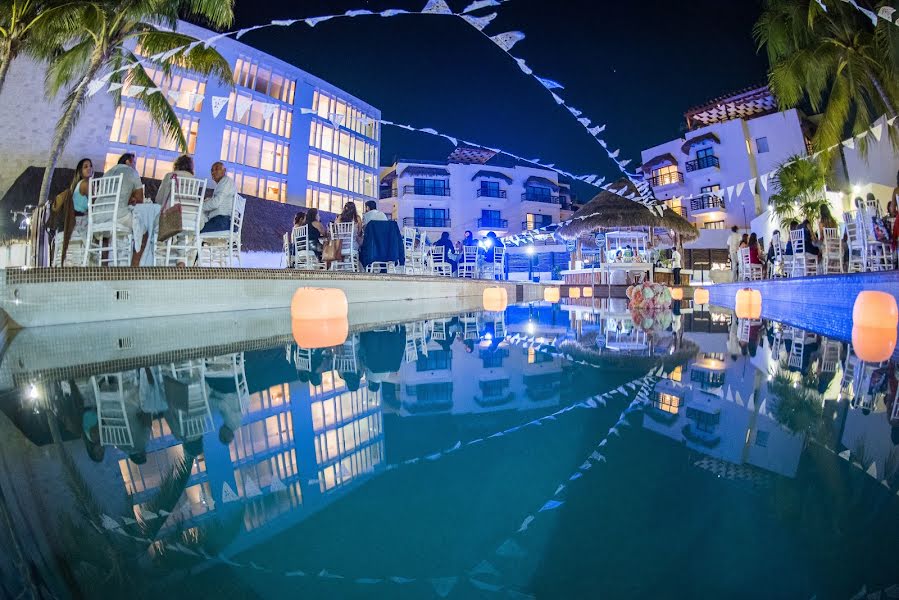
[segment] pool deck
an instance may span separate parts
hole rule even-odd
[[[0,304],[8,327],[19,328],[182,315],[208,315],[212,313],[289,308],[294,292],[301,287],[339,288],[345,292],[350,306],[362,304],[375,313],[379,303],[406,302],[391,308],[394,318],[414,319],[418,302],[429,301],[429,311],[466,310],[474,298],[479,303],[486,288],[500,286],[507,290],[509,303],[542,300],[544,286],[530,283],[408,275],[262,269],[223,269],[156,267],[135,269],[127,268],[52,268],[0,270]]]

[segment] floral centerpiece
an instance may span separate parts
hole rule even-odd
[[[630,301],[629,307],[634,323],[646,331],[663,331],[671,325],[673,318],[671,308],[672,299],[669,287],[656,283],[645,282],[627,288],[626,294]]]

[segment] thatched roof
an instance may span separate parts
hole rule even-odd
[[[574,214],[571,222],[560,227],[555,233],[565,239],[575,239],[582,236],[592,234],[604,229],[613,229],[625,227],[654,227],[671,229],[688,241],[696,239],[699,234],[695,227],[682,217],[669,208],[665,209],[663,216],[649,210],[641,204],[609,191],[602,191]],[[636,193],[636,188],[628,181],[623,179],[612,184],[610,189],[619,189],[626,185],[627,191],[622,193]]]
[[[417,175],[426,176],[449,176],[449,171],[445,168],[413,165],[405,168],[399,175],[400,177]]]
[[[602,352],[586,340],[577,341],[573,340],[565,340],[556,345],[559,352],[576,360],[581,360],[600,368],[607,368],[612,370],[633,369],[644,371],[662,366],[666,371],[670,371],[679,366],[684,366],[698,354],[700,348],[694,342],[684,339],[676,350],[672,353],[667,349],[664,354],[648,355],[637,355],[625,353]]]
[[[543,177],[535,176],[530,176],[525,182],[524,186],[527,187],[532,184],[542,185],[550,188],[554,191],[559,191],[560,187],[557,183],[549,179]]]
[[[245,251],[282,252],[282,234],[291,230],[296,212],[308,210],[302,207],[263,199],[242,194],[247,200],[242,239],[242,246]],[[21,210],[25,205],[34,204],[39,193],[43,172],[43,167],[28,167],[15,181],[0,203],[4,211]],[[8,212],[0,218],[0,243],[13,239],[26,239],[26,232],[18,229],[18,223],[13,223]],[[66,188],[71,182],[74,175],[74,169],[55,169],[51,184],[51,198]],[[154,198],[160,184],[159,180],[143,178],[147,197]],[[326,225],[336,217],[333,213],[320,212],[320,220]],[[207,190],[207,195],[211,196],[211,190]]]
[[[497,171],[487,170],[480,170],[471,177],[472,181],[478,178],[489,178],[500,179],[504,180],[509,184],[513,184],[513,179],[509,176],[503,173]]]
[[[684,154],[689,154],[691,147],[706,141],[712,141],[717,144],[720,144],[720,139],[714,132],[708,132],[687,140],[683,145],[681,149]]]
[[[665,153],[654,157],[645,162],[641,167],[644,172],[648,173],[656,166],[658,166],[667,161],[669,163],[676,166],[678,162],[675,156],[670,153]]]

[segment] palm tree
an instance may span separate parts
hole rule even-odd
[[[793,155],[778,167],[773,183],[773,194],[768,198],[773,214],[779,218],[782,227],[786,227],[789,221],[807,219],[814,225],[820,217],[822,207],[828,205],[825,193],[826,175],[824,161]]]
[[[69,88],[63,104],[63,112],[57,123],[39,197],[39,204],[45,203],[49,195],[49,185],[58,160],[78,119],[86,99],[90,82],[99,78],[104,70],[110,69],[109,83],[123,83],[125,87],[142,86],[147,89],[134,95],[138,104],[147,110],[152,121],[183,150],[187,145],[178,117],[162,93],[146,93],[157,86],[142,63],[152,62],[165,76],[176,66],[207,76],[214,76],[223,83],[230,83],[232,78],[230,65],[214,48],[199,44],[164,59],[151,61],[138,55],[149,57],[185,46],[198,40],[175,31],[180,14],[204,20],[214,27],[226,27],[233,21],[233,0],[93,0],[79,3],[79,33],[50,64],[46,79],[48,95],[56,96],[62,88]],[[113,93],[117,106],[121,99],[121,89]],[[117,70],[128,65],[132,67],[125,72]]]
[[[770,63],[769,82],[783,110],[806,102],[815,113],[821,113],[821,119],[813,138],[813,144],[817,150],[824,150],[837,144],[849,134],[858,134],[868,129],[876,118],[883,114],[894,116],[899,105],[899,86],[896,76],[899,58],[899,30],[888,21],[880,19],[876,29],[860,11],[839,0],[767,0],[767,6],[752,31],[760,49],[765,48]],[[894,144],[899,144],[899,136],[890,131]],[[866,145],[863,139],[859,149],[865,150]]]
[[[783,426],[795,434],[812,434],[817,431],[823,411],[823,399],[817,388],[817,375],[811,372],[802,375],[800,379],[796,380],[791,372],[780,367],[774,373],[768,384],[769,393],[775,400],[773,411],[775,419]]]
[[[77,29],[79,23],[73,17],[77,14],[76,3],[71,1],[33,0],[0,0],[0,92],[2,90],[10,65],[22,52],[41,59],[49,59]]]

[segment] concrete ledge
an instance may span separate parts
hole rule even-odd
[[[444,299],[449,310],[466,298],[480,298],[487,287],[500,286],[507,290],[509,302],[542,300],[542,286],[538,284],[436,277],[377,274],[254,269],[162,268],[56,268],[58,269],[0,270],[0,305],[14,328],[181,315],[198,315],[245,310],[269,310],[289,307],[294,293],[298,287],[335,287],[344,290],[350,304]]]

